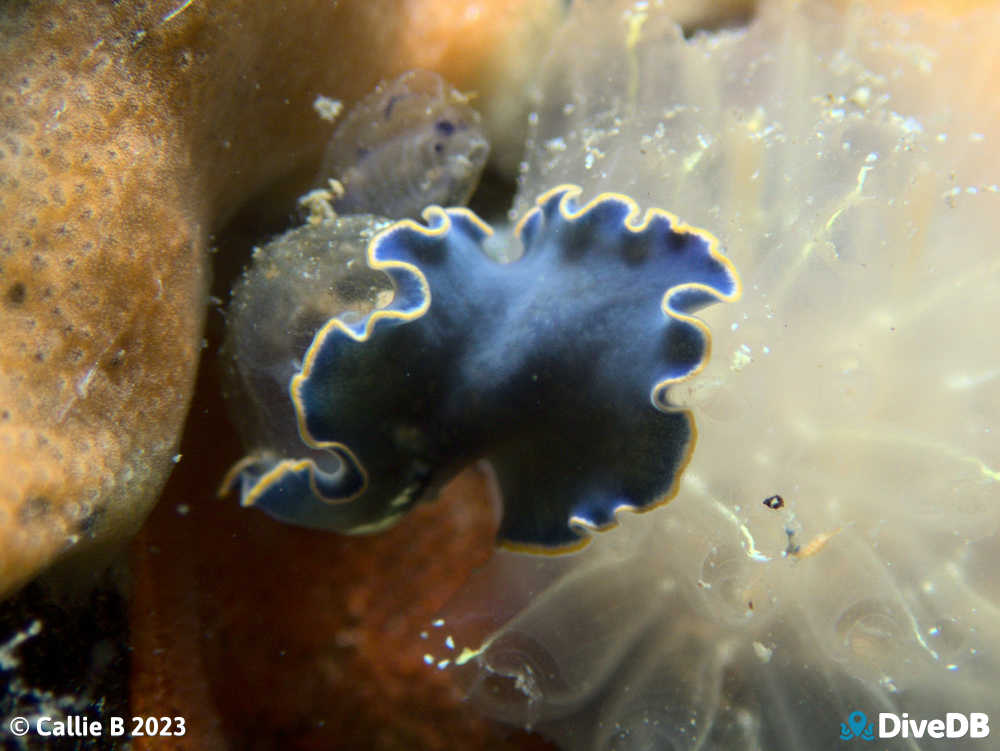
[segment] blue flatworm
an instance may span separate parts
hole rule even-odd
[[[741,287],[730,261],[718,251],[716,238],[656,208],[642,213],[629,197],[608,192],[578,207],[579,187],[561,186],[543,194],[515,229],[525,251],[518,260],[501,265],[480,248],[493,230],[468,209],[431,207],[422,212],[426,225],[403,219],[377,235],[367,249],[368,264],[389,275],[396,291],[391,303],[354,322],[333,317],[318,331],[289,387],[304,448],[325,449],[335,460],[250,458],[237,469],[244,502],[292,523],[347,532],[366,532],[386,526],[419,501],[432,498],[444,483],[470,462],[485,457],[494,468],[505,506],[498,537],[509,546],[538,550],[565,549],[585,543],[589,532],[613,525],[619,509],[645,510],[671,499],[693,447],[696,432],[690,413],[667,404],[669,386],[701,370],[711,345],[706,325],[691,314],[710,303],[737,299]]]

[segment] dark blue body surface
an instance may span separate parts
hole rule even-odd
[[[388,273],[397,289],[392,303],[353,325],[333,318],[317,334],[290,388],[305,445],[329,450],[339,461],[320,470],[312,460],[249,460],[239,477],[245,502],[293,523],[348,532],[371,531],[392,522],[418,501],[429,498],[461,468],[482,457],[495,468],[504,503],[500,540],[519,548],[567,548],[586,542],[586,530],[610,526],[619,509],[644,510],[671,498],[694,445],[694,425],[689,413],[666,405],[667,387],[701,369],[709,353],[708,329],[690,314],[711,302],[738,297],[739,279],[709,234],[683,225],[666,212],[648,211],[644,218],[630,198],[606,193],[581,208],[574,201],[580,190],[564,185],[543,195],[516,228],[525,252],[514,262],[500,265],[482,252],[481,243],[492,231],[468,210],[431,208],[424,212],[427,227],[405,219],[376,236],[368,250],[369,264]]]

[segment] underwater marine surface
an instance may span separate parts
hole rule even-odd
[[[332,127],[315,116],[313,104],[319,94],[352,105],[380,81],[413,68],[435,70],[490,102],[490,129],[520,146],[523,79],[559,10],[557,2],[472,2],[457,0],[329,2],[324,0],[192,2],[187,0],[85,4],[42,0],[0,3],[0,488],[0,595],[10,592],[57,560],[107,547],[132,535],[156,499],[175,457],[201,350],[211,234],[220,231],[240,207],[266,193],[270,210],[282,214],[313,175]],[[516,47],[519,70],[498,64]],[[87,563],[65,567],[89,577]]]
[[[288,384],[297,371],[316,331],[335,315],[351,311],[360,316],[391,299],[391,284],[386,276],[364,265],[363,250],[378,231],[392,224],[390,220],[365,214],[338,217],[315,224],[307,223],[254,250],[253,263],[236,284],[227,314],[226,342],[222,354],[227,377],[226,399],[231,406],[230,414],[250,454],[262,457],[301,445],[296,417],[288,393]],[[316,460],[322,460],[325,452],[315,452]]]
[[[434,664],[459,671],[475,703],[497,718],[538,729],[567,749],[840,749],[841,726],[854,711],[908,713],[910,718],[935,719],[950,711],[1000,713],[997,648],[1000,643],[1000,359],[995,321],[1000,320],[1000,150],[1000,106],[994,85],[1000,12],[994,3],[961,19],[892,15],[866,5],[764,2],[747,28],[684,38],[654,4],[578,4],[537,79],[539,95],[514,210],[523,211],[547,185],[568,180],[596,193],[608,186],[673,210],[718,234],[744,283],[740,301],[701,313],[713,333],[713,356],[702,372],[671,390],[671,399],[691,410],[699,429],[698,445],[670,505],[631,519],[568,559],[550,560],[500,552],[427,640]],[[907,749],[989,747],[991,740],[910,738],[891,741]]]
[[[302,452],[298,424],[287,389],[317,331],[335,316],[360,317],[393,299],[389,276],[364,264],[364,253],[374,236],[396,219],[419,216],[429,201],[438,200],[456,204],[466,201],[479,182],[489,148],[477,113],[468,106],[466,98],[435,73],[417,70],[380,84],[347,112],[329,142],[319,178],[331,187],[313,190],[298,201],[310,210],[306,223],[253,250],[253,261],[235,286],[227,315],[227,339],[223,354],[231,413],[251,454],[224,481],[225,492],[242,471],[243,481],[274,464],[276,455]],[[337,466],[337,460],[326,452],[315,450],[313,460]]]
[[[414,217],[427,205],[457,206],[466,204],[476,186],[489,152],[479,113],[469,104],[469,99],[433,72],[410,71],[391,81],[382,83],[341,118],[326,150],[319,174],[321,183],[330,178],[338,180],[343,193],[334,200],[334,208],[338,214],[366,213],[393,218]]]
[[[310,449],[326,449],[340,461],[322,468],[312,458],[253,463],[242,471],[243,502],[295,523],[349,532],[371,531],[392,523],[418,501],[429,499],[462,467],[484,456],[494,468],[504,504],[500,540],[517,546],[562,547],[582,544],[584,530],[611,526],[619,509],[645,509],[671,497],[694,438],[689,415],[668,405],[666,388],[702,368],[707,354],[707,331],[691,314],[711,302],[738,297],[738,281],[710,235],[683,225],[663,211],[641,212],[629,198],[607,193],[580,207],[577,188],[566,186],[546,192],[515,230],[525,250],[516,261],[501,265],[482,252],[481,243],[492,231],[468,210],[431,207],[424,214],[427,226],[401,221],[376,236],[367,250],[368,264],[389,274],[396,292],[390,304],[357,321],[334,318],[318,332],[290,386],[301,435]]]

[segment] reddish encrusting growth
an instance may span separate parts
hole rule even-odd
[[[330,3],[326,0],[199,2],[155,0],[143,3],[0,3],[0,313],[4,323],[0,336],[0,596],[16,588],[65,553],[132,534],[152,504],[168,471],[190,397],[200,350],[210,235],[250,199],[267,196],[271,210],[282,216],[315,168],[331,127],[312,110],[318,92],[350,104],[383,80],[418,66],[443,73],[455,86],[487,94],[504,79],[493,71],[493,55],[533,17],[522,3],[477,3],[475,17],[468,15],[469,0],[421,0]]]
[[[222,404],[207,398],[195,402],[180,465],[131,551],[136,577],[131,620],[133,644],[132,713],[140,715],[180,714],[189,720],[186,738],[138,740],[136,751],[261,748],[312,749],[371,748],[413,751],[551,749],[542,739],[499,727],[481,718],[463,702],[453,671],[442,671],[423,663],[430,642],[420,637],[443,606],[492,553],[497,520],[486,496],[484,479],[475,471],[466,472],[449,485],[438,503],[421,506],[391,530],[375,536],[349,537],[291,527],[213,497],[213,488],[204,481],[207,471],[220,475],[239,450],[222,413]],[[211,394],[216,387],[209,372],[202,377],[198,394]],[[210,453],[214,446],[212,466],[192,460]]]

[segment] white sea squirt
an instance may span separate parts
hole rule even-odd
[[[477,706],[505,721],[538,729],[568,749],[842,749],[841,728],[853,711],[937,718],[950,711],[990,713],[999,724],[1000,564],[1000,361],[996,323],[1000,318],[1000,101],[995,89],[1000,12],[995,6],[953,21],[887,15],[862,5],[764,2],[746,29],[683,37],[654,3],[618,4],[577,3],[538,80],[540,94],[513,215],[519,215],[545,186],[570,181],[594,196],[610,185],[648,204],[664,206],[718,235],[745,282],[741,301],[704,312],[714,338],[711,362],[697,378],[671,393],[694,413],[700,437],[675,500],[648,515],[620,517],[621,527],[569,558],[541,559],[500,552],[429,637],[431,664],[458,670]],[[900,748],[986,748],[990,741],[909,739]]]

